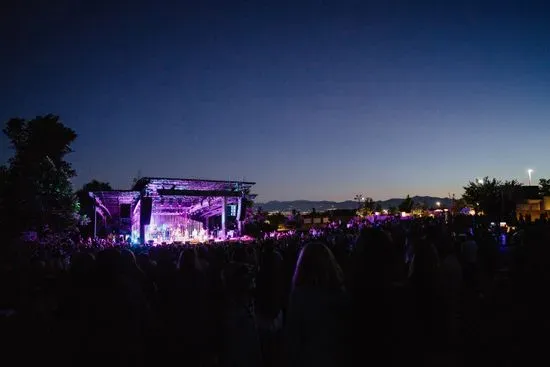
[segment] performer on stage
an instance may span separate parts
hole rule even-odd
[[[207,233],[205,229],[204,228],[200,228],[202,229],[199,232],[199,238],[200,242],[204,242],[206,241],[208,236],[207,237]]]

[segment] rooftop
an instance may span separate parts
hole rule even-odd
[[[237,191],[248,190],[256,183],[254,182],[227,180],[210,180],[190,178],[171,178],[149,177],[143,177],[136,182],[133,188],[134,191],[140,191],[145,188],[155,190],[193,190],[226,191]]]

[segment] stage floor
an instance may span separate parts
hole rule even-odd
[[[198,240],[191,240],[183,242],[182,241],[164,242],[149,242],[149,244],[153,246],[174,245],[205,245],[219,243],[234,243],[241,242],[248,243],[254,241],[254,238],[247,236],[243,236],[241,237],[234,237],[226,239],[225,240],[220,238],[214,239],[209,239],[205,241]]]

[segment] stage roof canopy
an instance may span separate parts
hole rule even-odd
[[[145,177],[138,180],[133,187],[133,191],[140,191],[144,189],[161,190],[186,190],[209,191],[237,191],[248,190],[256,183],[243,181],[219,180],[188,179],[184,178],[169,178],[149,177]]]
[[[95,200],[98,207],[103,213],[111,217],[118,216],[121,204],[127,204],[136,205],[141,196],[148,196],[153,198],[153,212],[161,213],[178,212],[185,208],[193,216],[209,216],[221,211],[222,203],[221,197],[226,197],[227,204],[236,203],[238,197],[254,198],[255,194],[250,194],[250,188],[255,184],[254,182],[190,179],[143,177],[136,182],[132,190],[103,191],[90,193]]]

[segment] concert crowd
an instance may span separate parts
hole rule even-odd
[[[23,243],[11,248],[1,260],[1,316],[6,364],[28,365],[32,363],[74,366],[122,365],[135,366],[163,365],[239,367],[395,365],[452,366],[471,364],[517,364],[538,356],[537,336],[547,328],[547,298],[550,228],[546,223],[533,224],[522,229],[512,245],[502,246],[496,234],[482,226],[464,229],[455,226],[436,219],[422,219],[374,224],[333,225],[313,232],[272,236],[246,243],[222,242],[200,245],[135,246],[101,240],[54,243]]]

